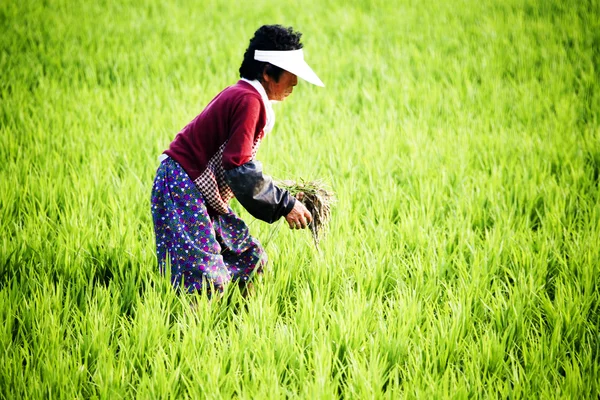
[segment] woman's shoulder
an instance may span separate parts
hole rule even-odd
[[[234,84],[224,89],[218,96],[221,100],[238,104],[242,104],[246,107],[253,107],[262,108],[263,104],[261,96],[253,86],[241,80]]]
[[[260,107],[262,100],[260,96],[252,86],[246,86],[243,81],[240,81],[235,84],[227,87],[217,94],[207,105],[205,109],[215,108],[225,108],[242,104],[245,106],[256,107]]]
[[[242,97],[246,96],[250,96],[256,98],[261,99],[260,93],[249,83],[243,80],[240,80],[236,83],[228,87],[224,90],[230,92],[234,95]]]

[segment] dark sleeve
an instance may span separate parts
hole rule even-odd
[[[236,168],[224,171],[225,175],[225,180],[242,206],[254,217],[269,223],[277,221],[280,217],[285,216],[293,209],[296,200],[288,191],[275,186],[271,177],[262,174],[262,164],[258,161],[250,161]]]

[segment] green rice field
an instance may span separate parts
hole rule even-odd
[[[448,399],[598,399],[600,394],[600,6],[599,0],[407,0],[267,2],[122,0],[0,0],[0,399]],[[302,31],[306,59],[326,85],[323,89],[301,81],[287,101],[276,105],[277,123],[257,153],[268,174],[280,179],[325,179],[338,197],[328,232],[316,250],[309,231],[291,231],[283,220],[271,225],[253,219],[238,203],[232,203],[267,250],[270,264],[247,301],[233,287],[221,301],[178,294],[158,271],[149,197],[160,154],[177,134],[223,88],[236,82],[244,50],[257,27],[275,22]]]

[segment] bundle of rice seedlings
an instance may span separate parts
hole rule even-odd
[[[297,182],[286,180],[287,181],[278,182],[278,186],[287,190],[295,197],[298,193],[303,193],[303,197],[300,200],[312,215],[312,221],[309,225],[314,241],[316,248],[319,249],[319,242],[325,233],[329,223],[331,214],[331,207],[336,201],[335,195],[322,180],[310,181],[306,181],[302,180]]]

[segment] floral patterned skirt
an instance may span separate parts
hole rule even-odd
[[[171,274],[171,283],[177,288],[183,288],[190,293],[205,290],[209,296],[213,290],[222,292],[225,285],[231,281],[237,281],[241,284],[245,284],[257,273],[261,273],[267,259],[266,254],[258,241],[250,235],[247,225],[230,209],[228,214],[212,216],[208,214],[204,198],[181,166],[170,157],[161,162],[157,172],[152,191],[151,205],[155,232],[157,257],[160,270],[164,273],[169,266]]]

